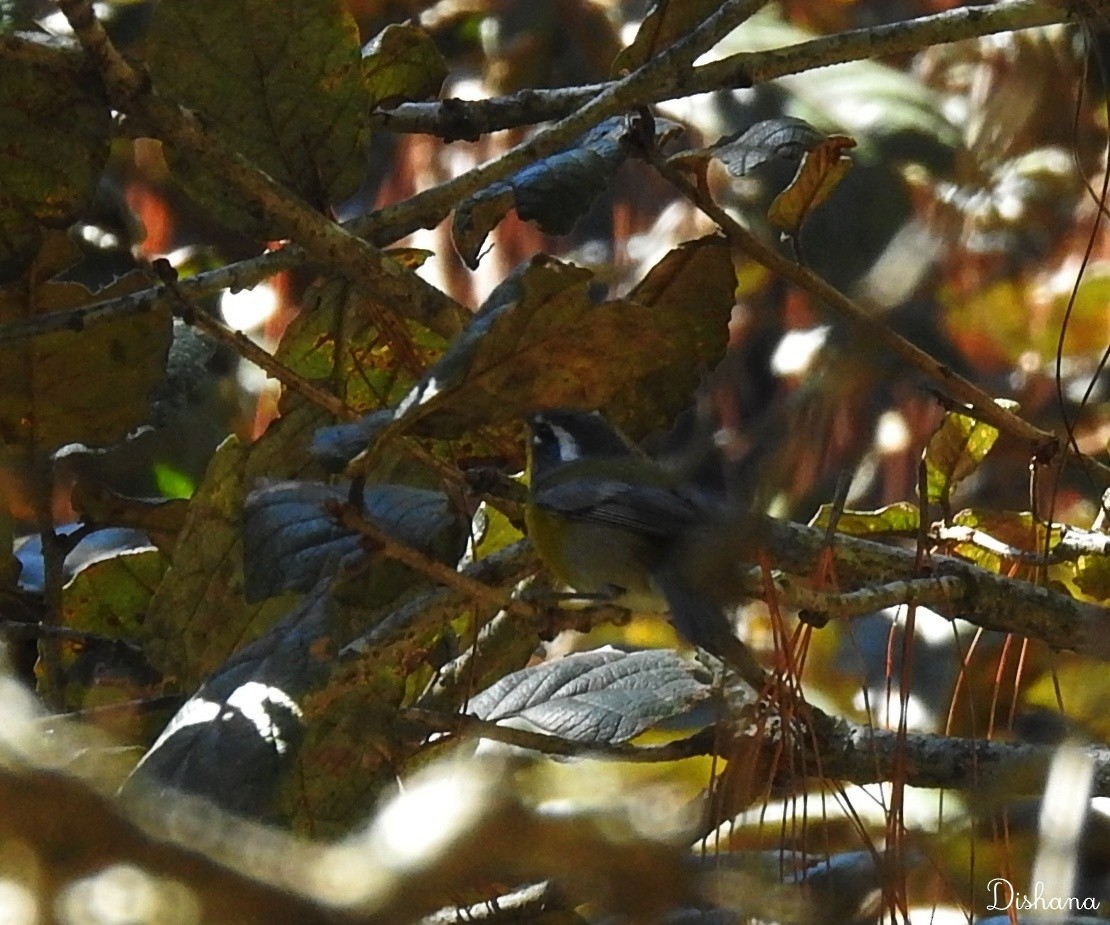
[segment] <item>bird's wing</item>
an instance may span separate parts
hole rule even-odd
[[[648,485],[635,485],[619,480],[597,479],[577,479],[543,488],[535,494],[535,504],[574,520],[626,529],[649,536],[664,538],[673,535],[683,528],[699,521],[703,516],[694,500],[668,488]]]

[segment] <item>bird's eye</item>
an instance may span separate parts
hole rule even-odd
[[[536,422],[533,427],[532,441],[534,445],[538,446],[557,442],[557,438],[551,426],[544,422]]]

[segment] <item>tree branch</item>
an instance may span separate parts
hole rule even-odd
[[[553,153],[605,116],[641,105],[750,82],[759,83],[818,67],[889,54],[916,51],[933,44],[1068,21],[1075,16],[1094,15],[1085,7],[1078,9],[1023,0],[1010,0],[987,7],[969,7],[879,27],[823,37],[782,49],[745,53],[675,74],[637,78],[635,94],[622,93],[620,106],[607,105],[588,119],[550,129],[545,141],[538,136],[511,152],[513,159],[494,161],[435,189],[342,226],[382,247],[426,223],[436,224],[460,198],[548,153]],[[617,88],[618,82],[552,90],[524,90],[509,96],[479,101],[446,100],[438,103],[412,103],[370,115],[379,128],[467,138],[507,128],[567,117]],[[152,289],[77,309],[0,324],[0,344],[65,329],[80,330],[86,325],[149,310],[167,297],[160,289]],[[253,286],[270,275],[305,264],[312,256],[296,244],[283,249],[181,281],[183,295],[196,298]],[[63,70],[75,67],[71,50],[17,35],[0,35],[0,57]],[[441,293],[415,276],[418,298],[408,298],[409,317],[448,337],[457,332],[457,319],[444,316]]]
[[[801,783],[797,776],[798,767],[820,768],[820,779],[865,784],[891,781],[897,771],[907,786],[971,790],[1004,788],[1009,794],[1041,794],[1047,769],[1057,747],[1021,742],[1002,742],[920,733],[901,734],[864,725],[833,721],[822,715],[813,738],[799,736],[794,740],[800,745],[805,742],[805,761],[792,761],[783,754],[777,762],[782,779],[775,782],[796,792]],[[638,746],[625,743],[591,747],[555,735],[510,727],[465,714],[448,715],[409,707],[401,712],[402,718],[424,730],[491,740],[549,755],[637,763],[667,762],[708,755],[730,758],[738,739],[711,726],[690,737],[656,746]],[[1110,748],[1090,745],[1086,750],[1095,767],[1092,796],[1110,796]],[[778,742],[763,730],[764,746],[770,753],[778,750]],[[750,737],[750,733],[740,733],[739,739]]]
[[[679,85],[688,78],[692,62],[766,4],[769,0],[726,0],[718,10],[684,38],[624,78],[613,83],[583,106],[492,161],[400,203],[383,208],[351,223],[353,232],[380,241],[383,236],[395,241],[420,229],[436,226],[465,198],[497,180],[512,174],[536,161],[559,151],[588,129],[609,117],[623,113],[643,104],[650,88],[662,81]]]
[[[1053,746],[1016,742],[1003,742],[919,733],[902,734],[861,725],[840,722],[831,729],[818,731],[813,753],[807,756],[805,765],[782,762],[783,768],[819,767],[824,778],[862,784],[890,781],[897,775],[908,786],[927,788],[956,788],[974,791],[991,789],[1006,794],[1040,795],[1043,791],[1047,768],[1057,749]],[[1086,750],[1095,767],[1091,796],[1110,796],[1110,748],[1089,745]]]
[[[112,105],[139,121],[153,136],[172,145],[222,181],[234,193],[305,249],[308,255],[334,268],[374,297],[370,304],[375,323],[395,352],[400,365],[417,377],[423,368],[408,331],[396,310],[410,300],[410,273],[376,247],[359,239],[321,214],[217,138],[195,114],[159,96],[150,87],[147,79],[119,54],[94,14],[90,0],[56,0],[91,61],[98,67]]]
[[[680,760],[712,753],[715,733],[711,727],[692,736],[657,746],[638,746],[625,743],[604,745],[588,745],[550,734],[504,725],[468,714],[445,714],[417,708],[403,708],[401,718],[420,727],[425,733],[440,732],[468,738],[483,738],[520,748],[563,757],[596,758],[637,763],[654,763]]]
[[[1110,659],[1110,636],[1105,629],[1110,623],[1110,609],[1074,599],[1068,595],[1026,582],[986,571],[966,561],[946,556],[929,556],[925,563],[932,577],[950,576],[958,580],[957,588],[945,582],[947,596],[935,595],[929,606],[945,617],[963,619],[985,629],[1017,634],[1042,641],[1054,649],[1072,651],[1103,660]],[[916,572],[916,552],[837,534],[830,549],[823,530],[765,517],[753,535],[760,536],[760,551],[766,554],[776,569],[798,575],[813,574],[823,555],[833,555],[835,573],[845,587],[854,588],[900,580]]]
[[[742,252],[812,296],[820,306],[836,314],[860,334],[864,343],[881,347],[936,385],[943,395],[967,407],[973,416],[1024,443],[1033,455],[1045,461],[1060,450],[1071,454],[1070,448],[1058,437],[1034,426],[998,403],[984,391],[946,366],[893,330],[879,318],[806,267],[786,257],[744,227],[680,171],[653,153],[651,161],[658,171],[704,213],[715,221],[733,244]],[[1081,463],[1110,477],[1110,466],[1084,456]]]
[[[783,48],[738,54],[696,68],[680,82],[660,82],[647,89],[640,103],[660,102],[694,94],[761,84],[785,76],[852,61],[920,51],[931,46],[999,33],[1068,22],[1086,11],[1029,0],[1010,0],[987,6],[966,7],[894,23],[825,36]],[[524,90],[506,96],[474,101],[450,99],[432,103],[407,103],[371,114],[371,124],[376,128],[397,132],[435,134],[449,140],[474,140],[487,133],[563,118],[590,102],[614,83],[545,90]]]

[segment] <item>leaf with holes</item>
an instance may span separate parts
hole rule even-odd
[[[454,438],[475,427],[513,422],[534,408],[560,406],[603,407],[631,381],[639,381],[665,363],[665,339],[656,329],[650,309],[625,299],[595,303],[588,291],[593,278],[589,271],[540,254],[502,283],[443,357],[428,370],[420,382],[397,408],[392,432],[408,429],[423,436]]]
[[[313,284],[305,295],[304,308],[286,329],[275,355],[277,359],[335,394],[353,411],[366,412],[397,403],[412,387],[416,378],[407,372],[390,343],[383,337],[375,322],[376,314],[368,296],[342,279],[335,278]],[[407,327],[422,369],[438,358],[447,342],[416,322],[398,321]]]
[[[469,712],[484,720],[547,733],[583,745],[603,746],[624,743],[663,721],[682,715],[711,696],[710,679],[704,669],[669,650],[651,650],[629,653],[607,648],[574,655],[514,672],[470,700]]]
[[[407,429],[424,436],[455,438],[472,427],[510,423],[538,407],[602,408],[633,436],[639,437],[665,426],[690,400],[701,371],[718,363],[725,349],[729,319],[734,302],[736,279],[729,249],[721,237],[711,236],[686,243],[668,253],[625,298],[595,304],[588,293],[592,278],[589,271],[539,255],[496,288],[464,333],[399,405],[392,432]]]

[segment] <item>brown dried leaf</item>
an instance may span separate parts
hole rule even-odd
[[[775,198],[768,211],[768,217],[772,224],[787,234],[793,236],[797,235],[808,214],[825,200],[846,173],[851,165],[851,159],[843,155],[844,151],[854,147],[857,142],[845,135],[831,135],[805,154],[794,178],[786,189]]]

